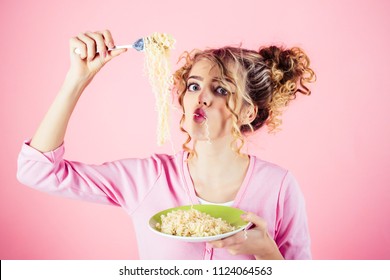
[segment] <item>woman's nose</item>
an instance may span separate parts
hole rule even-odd
[[[207,92],[207,90],[204,90],[199,94],[198,99],[198,103],[199,105],[210,106],[211,102],[211,98],[212,98],[210,93]]]

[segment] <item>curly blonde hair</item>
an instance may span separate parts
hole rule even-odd
[[[183,108],[183,100],[187,87],[188,76],[194,64],[201,59],[207,59],[216,65],[220,71],[223,83],[232,83],[235,87],[236,92],[228,92],[226,106],[232,115],[233,124],[231,132],[233,136],[231,147],[239,153],[245,142],[244,134],[254,132],[266,124],[270,133],[279,131],[282,121],[281,117],[283,110],[296,96],[297,92],[307,95],[312,94],[305,84],[315,81],[316,77],[314,72],[310,67],[310,60],[303,50],[297,47],[289,49],[275,46],[267,46],[255,51],[237,47],[225,47],[217,49],[197,50],[183,53],[179,60],[184,60],[184,64],[174,74],[174,85],[179,98],[179,103]],[[238,111],[249,106],[256,111],[256,115],[250,123],[241,123]],[[187,134],[187,139],[182,148],[190,154],[190,159],[196,152],[187,146],[191,141],[191,137],[183,127],[185,116],[183,113],[180,123],[180,129]],[[244,100],[241,108],[236,108],[240,97]]]

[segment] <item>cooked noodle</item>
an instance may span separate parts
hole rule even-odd
[[[179,236],[192,237],[204,237],[217,235],[229,232],[235,230],[236,228],[220,218],[215,218],[207,214],[192,208],[188,210],[179,210],[173,211],[165,215],[161,215],[161,224],[159,223],[156,224],[156,228],[162,232],[168,234]]]
[[[158,114],[157,135],[157,144],[160,145],[164,144],[170,138],[169,121],[169,95],[171,86],[173,83],[170,67],[170,51],[174,46],[175,41],[172,36],[164,33],[154,33],[150,36],[144,38],[145,49],[145,67],[148,74],[150,83],[156,99],[156,109]]]
[[[210,133],[208,122],[208,118],[206,118],[204,123],[206,131],[206,136],[208,145],[209,144],[211,144]]]

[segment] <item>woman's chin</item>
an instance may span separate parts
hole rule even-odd
[[[207,142],[211,140],[212,139],[209,139],[202,135],[198,136],[194,135],[195,136],[191,136],[192,140],[195,142]]]

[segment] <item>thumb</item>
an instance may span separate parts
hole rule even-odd
[[[128,49],[115,49],[117,50],[112,50],[110,51],[108,56],[107,56],[109,59],[110,60],[114,57],[118,56],[123,53],[128,51],[126,50]]]
[[[267,224],[265,220],[255,214],[251,212],[247,212],[240,217],[246,221],[251,222],[257,227],[262,230],[266,230],[267,228]]]
[[[99,70],[107,63],[113,59],[114,57],[118,56],[123,53],[127,51],[127,49],[120,49],[116,50],[112,50],[108,52],[104,55],[99,54],[98,57],[97,55],[93,61],[93,66],[97,68]]]

